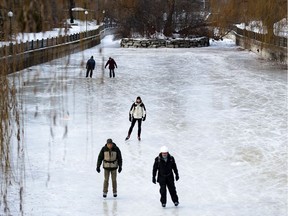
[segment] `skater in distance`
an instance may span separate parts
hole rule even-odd
[[[96,64],[94,59],[92,55],[91,58],[87,61],[86,66],[87,71],[86,72],[86,77],[88,77],[90,73],[90,79],[91,77],[92,79],[93,71],[95,68],[95,66]]]
[[[140,142],[141,138],[141,128],[142,120],[145,121],[146,119],[146,109],[144,104],[140,96],[139,95],[136,99],[136,102],[133,103],[130,109],[129,114],[129,120],[131,123],[131,125],[128,131],[128,134],[125,140],[127,140],[129,139],[136,121],[138,122],[138,139]]]
[[[177,182],[179,180],[179,176],[177,166],[175,160],[173,156],[169,154],[168,148],[166,146],[162,146],[159,154],[155,159],[153,167],[152,176],[152,181],[155,185],[156,183],[156,175],[158,172],[157,181],[160,186],[160,194],[161,196],[160,201],[162,205],[162,207],[166,207],[167,197],[167,188],[168,188],[171,198],[175,206],[179,206],[179,202],[174,181],[174,176],[175,173],[175,178]]]
[[[98,156],[96,171],[100,174],[100,167],[103,160],[104,176],[103,193],[103,197],[105,198],[107,197],[109,182],[110,173],[111,175],[113,192],[113,196],[117,198],[117,167],[118,169],[118,173],[121,173],[122,169],[122,159],[121,152],[120,150],[112,140],[113,139],[107,139],[107,143],[105,145],[101,150]]]
[[[117,69],[117,65],[114,59],[110,57],[109,56],[109,60],[106,62],[105,67],[106,68],[109,64],[109,72],[110,70],[109,74],[110,78],[113,77],[114,79],[115,75],[115,70],[114,72],[115,66]]]

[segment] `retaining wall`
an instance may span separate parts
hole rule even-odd
[[[209,46],[209,38],[207,37],[199,37],[201,38],[183,39],[166,39],[168,40],[162,39],[141,39],[125,38],[121,40],[120,46],[126,48],[183,48],[200,47],[204,47]]]
[[[236,39],[236,45],[243,47],[245,49],[251,50],[253,52],[264,58],[264,59],[276,61],[286,64],[287,64],[287,38],[281,37],[275,37],[275,40],[270,43],[266,43],[261,41],[262,36],[259,34],[252,32],[244,31],[246,30],[236,29],[238,30],[234,32]]]

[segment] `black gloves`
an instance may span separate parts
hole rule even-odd
[[[100,172],[100,167],[97,167],[96,170],[99,174]],[[118,170],[119,173],[121,173],[122,169],[122,167],[119,167]]]
[[[97,167],[96,170],[99,174],[100,172],[100,167]]]
[[[130,114],[129,115],[129,120],[131,123],[132,119],[132,118]]]
[[[179,179],[179,175],[175,175],[177,176],[175,178],[177,182]]]
[[[142,120],[145,121],[146,119],[146,115],[145,115]]]
[[[152,177],[152,181],[155,185],[156,183],[156,178],[154,177]]]

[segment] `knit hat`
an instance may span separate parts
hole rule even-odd
[[[111,138],[107,139],[107,144],[113,144],[113,142]]]
[[[167,147],[166,146],[162,146],[160,149],[160,153],[164,153],[169,152]]]

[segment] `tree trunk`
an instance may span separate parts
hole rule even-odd
[[[69,0],[69,9],[70,23],[74,23],[74,20],[72,8],[76,7],[75,6],[75,4],[74,0]]]
[[[168,8],[169,10],[166,22],[164,26],[164,29],[163,34],[168,37],[172,35],[173,31],[173,16],[175,9],[175,0],[169,0],[168,3]]]

